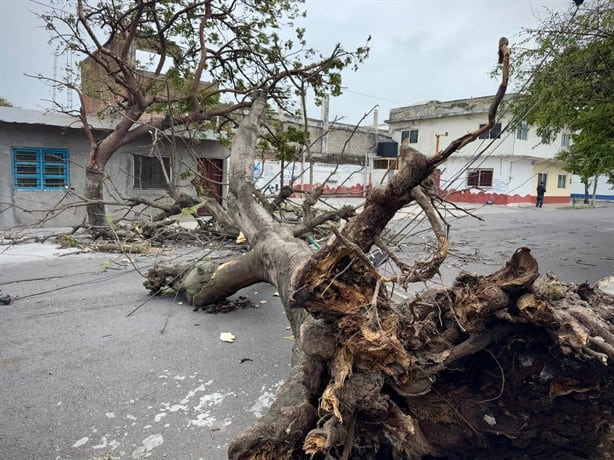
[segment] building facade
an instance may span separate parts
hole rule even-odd
[[[291,180],[296,191],[307,191],[314,187],[322,188],[324,195],[357,197],[364,196],[374,183],[373,170],[373,159],[377,154],[378,143],[382,140],[389,140],[387,129],[382,129],[377,126],[377,114],[374,114],[373,124],[369,126],[349,124],[309,118],[307,124],[309,144],[308,148],[302,148],[297,153],[295,161],[286,162],[283,166],[283,178],[281,173],[282,163],[275,159],[275,152],[261,152],[261,159],[255,163],[255,185],[269,193],[275,193],[282,184],[287,186]],[[304,122],[299,118],[280,113],[275,116],[286,127],[290,124],[298,129],[304,129]]]
[[[0,231],[37,227],[68,227],[82,224],[86,218],[84,203],[85,169],[89,146],[80,121],[68,115],[9,107],[0,107]],[[196,195],[195,180],[207,194],[222,202],[226,193],[228,147],[212,136],[199,132],[187,134],[174,143],[146,137],[120,148],[105,167],[104,201],[108,202],[107,211],[111,216],[147,219],[158,213],[158,209],[141,206],[126,207],[126,199],[140,197],[152,200],[169,200],[166,189],[168,177],[181,193]],[[326,131],[319,120],[310,120],[312,164],[303,156],[294,162],[285,163],[284,186],[292,180],[296,190],[308,190],[311,185],[324,187],[325,194],[343,196],[364,196],[371,183],[369,161],[377,146],[378,134],[371,128],[358,128],[349,125],[333,124]],[[255,184],[272,194],[279,190],[281,165],[274,157],[274,152],[262,152],[261,159],[255,163]],[[91,114],[88,118],[97,138],[101,138],[111,130],[116,120],[109,116],[101,119]]]
[[[563,132],[551,139],[544,139],[537,135],[536,131],[525,123],[511,126],[511,114],[505,110],[505,99],[499,117],[493,127],[479,139],[456,152],[440,167],[438,184],[443,196],[450,201],[461,202],[502,204],[535,203],[537,184],[544,181],[546,187],[545,204],[566,204],[570,202],[572,175],[563,169],[564,163],[553,159],[559,151],[569,145],[569,133]],[[441,102],[435,101],[391,109],[388,121],[391,137],[399,143],[405,141],[428,157],[434,155],[436,151],[444,149],[449,142],[477,129],[487,123],[488,109],[493,96]]]
[[[80,122],[67,115],[0,106],[0,230],[40,227],[67,227],[82,224],[85,218],[83,194],[85,183],[85,168],[89,146]],[[160,211],[142,206],[126,207],[126,198],[143,197],[153,200],[168,199],[166,191],[168,177],[182,193],[195,194],[194,178],[215,196],[221,199],[225,172],[224,163],[229,150],[215,139],[184,139],[173,144],[145,137],[120,148],[105,167],[104,198],[108,203],[107,212],[115,217],[124,216],[137,216],[143,219]],[[89,120],[96,136],[101,137],[111,129],[113,120],[90,116]]]

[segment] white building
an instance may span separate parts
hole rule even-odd
[[[490,131],[451,156],[440,168],[439,186],[449,201],[483,203],[490,201],[495,204],[534,203],[537,185],[541,181],[545,182],[547,191],[545,197],[545,204],[570,203],[572,176],[563,169],[563,163],[553,159],[558,152],[569,144],[569,134],[564,132],[552,139],[542,139],[525,122],[511,127],[511,114],[506,112],[504,103],[500,108],[496,124]],[[442,150],[451,141],[477,129],[487,123],[488,108],[494,97],[490,96],[442,102],[434,101],[392,109],[388,121],[391,137],[400,144],[406,137],[415,149],[427,155],[433,155],[437,149]]]

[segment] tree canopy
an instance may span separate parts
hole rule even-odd
[[[2,97],[0,97],[0,106],[11,107],[12,107],[12,104],[6,99]]]
[[[571,145],[561,152],[558,158],[566,162],[569,171],[580,176],[584,181],[593,176],[607,173],[614,182],[614,101],[611,96],[614,84],[614,6],[609,0],[593,0],[578,8],[573,7],[566,14],[553,14],[539,28],[526,31],[527,38],[524,44],[533,43],[533,47],[520,50],[517,58],[521,64],[518,69],[522,86],[515,102],[514,110],[517,117],[523,118],[536,127],[539,134],[547,138],[562,130],[570,130]]]
[[[112,81],[102,82],[115,97],[117,108],[123,111],[136,104],[162,112],[160,103],[170,105],[176,114],[191,113],[191,118],[204,118],[194,111],[214,112],[210,106],[217,106],[222,94],[228,104],[252,99],[255,91],[264,89],[279,103],[286,101],[296,92],[310,86],[319,94],[330,92],[337,95],[341,90],[341,71],[348,66],[356,65],[366,57],[369,51],[367,45],[348,52],[338,43],[327,56],[308,46],[304,37],[304,29],[295,24],[305,13],[301,7],[304,1],[275,0],[266,2],[254,0],[229,1],[217,0],[128,1],[100,2],[77,0],[74,12],[55,9],[42,17],[59,42],[67,49],[95,62]],[[58,82],[84,93],[88,88],[76,81]],[[150,53],[144,57],[134,55],[137,50]]]
[[[303,29],[296,22],[306,14],[302,9],[303,1],[267,0],[121,0],[109,1],[75,0],[57,7],[41,17],[62,48],[84,58],[80,65],[81,82],[69,79],[78,72],[52,84],[68,87],[79,94],[81,106],[78,112],[90,144],[86,173],[85,198],[87,202],[88,222],[93,229],[106,227],[102,184],[105,166],[119,148],[154,133],[179,127],[200,129],[206,121],[215,120],[208,128],[225,126],[225,121],[237,122],[233,114],[249,108],[257,94],[266,93],[270,102],[289,110],[294,108],[294,101],[310,88],[320,97],[327,93],[339,94],[341,90],[341,72],[347,68],[354,68],[368,56],[367,44],[349,52],[337,43],[327,55],[307,46]],[[100,140],[89,127],[88,116],[91,111],[118,117],[114,130]]]

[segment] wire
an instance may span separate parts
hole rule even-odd
[[[448,190],[473,166],[481,159],[481,162],[477,166],[481,166],[486,160],[490,159],[493,155],[503,144],[508,137],[513,134],[515,130],[538,106],[541,102],[544,96],[540,96],[520,117],[514,117],[505,124],[501,130],[500,134],[507,133],[506,137],[500,136],[491,140],[484,147],[485,139],[477,145],[473,153],[465,164],[447,181],[447,185],[443,190]],[[413,235],[416,228],[423,223],[426,217],[422,212],[419,220],[417,215],[408,223],[395,233],[389,240],[395,241],[401,234],[404,237],[395,244],[398,247],[403,244],[408,237]],[[523,83],[518,92],[521,93],[530,85],[538,71],[542,69],[546,62],[551,56],[557,46],[563,45],[570,37],[560,36],[561,43],[554,43],[536,67],[532,70],[530,75]],[[497,115],[499,119],[503,119],[510,110],[508,106],[502,113]],[[569,22],[573,21],[579,9],[575,8],[572,13]],[[536,176],[532,175],[531,177],[511,191],[516,190]],[[407,228],[413,224],[415,224],[409,232],[406,232]]]
[[[463,174],[477,162],[478,159],[482,158],[482,162],[477,166],[481,166],[486,160],[490,158],[509,136],[518,125],[527,119],[530,114],[538,107],[544,96],[540,96],[531,107],[527,109],[523,115],[517,118],[513,118],[502,128],[501,134],[509,130],[507,137],[494,139],[489,142],[487,146],[479,150],[483,142],[476,148],[474,155],[470,157],[469,161],[448,182],[448,184],[444,190],[448,190],[451,185],[458,181]],[[524,82],[517,93],[522,93],[532,82],[536,74],[540,71],[557,47],[562,45],[571,37],[566,37],[562,34],[558,36],[562,43],[554,43],[539,63],[531,72],[530,76]],[[570,18],[569,22],[573,21],[578,12],[578,8],[574,8]],[[510,111],[508,106],[498,118],[501,119]],[[493,144],[493,148],[487,155],[483,156]],[[497,139],[501,139],[495,146]]]

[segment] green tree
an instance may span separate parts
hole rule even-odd
[[[570,147],[560,152],[557,158],[565,162],[567,170],[579,176],[585,186],[584,202],[588,204],[591,181],[593,186],[593,202],[596,191],[598,176],[602,174],[607,174],[609,183],[614,183],[614,138],[613,133],[614,103],[607,103],[598,109],[578,114],[577,125],[582,126],[578,132],[572,133],[571,138],[573,142]]]
[[[549,137],[564,129],[570,131],[572,144],[556,157],[565,162],[569,171],[580,176],[588,193],[590,179],[606,173],[614,181],[614,103],[611,96],[614,82],[614,5],[608,0],[594,0],[588,2],[581,8],[572,8],[565,14],[554,14],[537,29],[527,30],[527,38],[523,45],[534,44],[531,48],[521,49],[517,58],[521,65],[517,69],[522,87],[514,102],[514,113],[519,118],[524,118],[531,124],[537,127],[538,134]]]
[[[255,96],[265,91],[271,103],[284,106],[305,87],[310,87],[319,95],[340,92],[342,69],[358,65],[368,54],[367,46],[349,52],[337,44],[326,56],[308,46],[304,38],[304,30],[294,24],[306,13],[302,10],[303,1],[275,0],[268,1],[252,0],[120,0],[110,1],[76,0],[76,9],[70,13],[64,4],[41,17],[58,42],[67,49],[86,58],[81,65],[81,75],[88,72],[98,76],[82,86],[76,81],[55,82],[78,92],[81,103],[80,117],[90,144],[86,172],[86,189],[88,222],[93,229],[106,227],[103,187],[105,166],[119,148],[153,132],[179,126],[194,126],[212,120],[234,120],[232,114],[250,107]],[[120,115],[114,130],[100,139],[88,127],[88,107],[95,96],[109,106],[96,110]],[[150,51],[152,56],[149,62],[139,63],[135,58],[135,49]]]
[[[0,97],[0,106],[8,107],[12,107],[12,104],[6,99],[2,97]]]

